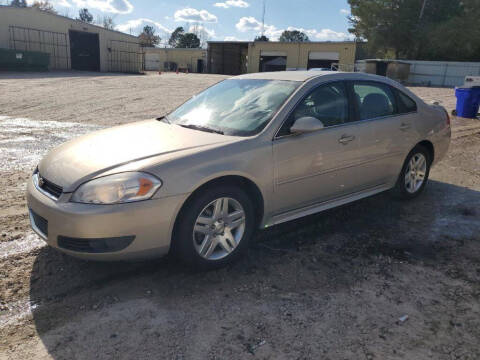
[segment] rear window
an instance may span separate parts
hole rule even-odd
[[[415,101],[401,91],[397,89],[398,101],[398,109],[399,113],[408,113],[417,111],[417,106]]]

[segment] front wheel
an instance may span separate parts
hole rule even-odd
[[[182,212],[178,221],[174,243],[177,255],[188,264],[203,268],[214,268],[222,266],[233,261],[246,249],[255,229],[254,207],[248,195],[241,189],[234,186],[222,186],[208,188],[193,197]]]
[[[419,195],[424,189],[428,180],[431,163],[431,156],[429,151],[425,147],[418,145],[409,154],[406,159],[394,190],[397,196],[404,199],[411,199]]]

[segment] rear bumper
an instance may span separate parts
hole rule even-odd
[[[27,186],[27,201],[29,209],[48,223],[38,227],[35,221],[31,221],[33,230],[39,234],[50,246],[57,248],[61,251],[73,256],[91,260],[115,260],[138,259],[156,257],[166,254],[169,250],[174,222],[177,214],[188,195],[187,194],[126,204],[106,205],[80,204],[66,201],[61,197],[57,202],[37,190],[30,179]],[[102,251],[93,251],[89,248],[87,242],[98,240],[105,242],[99,245]],[[72,238],[75,242],[77,251],[72,250]],[[93,248],[97,247],[98,242],[92,242]],[[83,239],[87,243],[83,247],[81,243]],[[117,238],[123,244],[115,243]],[[62,238],[70,241],[62,243]],[[110,247],[105,248],[104,243]]]
[[[432,165],[436,164],[444,158],[448,151],[450,145],[451,139],[451,127],[444,127],[441,131],[437,132],[431,140],[434,146],[434,150],[435,152],[434,157],[434,161]]]

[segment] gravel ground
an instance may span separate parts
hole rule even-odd
[[[453,139],[448,156],[432,170],[429,186],[421,198],[408,202],[393,201],[386,193],[339,208],[262,231],[244,259],[227,268],[212,272],[194,273],[168,259],[134,263],[93,263],[70,258],[46,247],[29,228],[25,202],[25,182],[39,158],[50,148],[68,139],[106,126],[158,116],[177,105],[196,92],[224,78],[216,75],[174,74],[135,76],[77,73],[28,74],[0,74],[0,301],[0,359],[108,359],[113,358],[166,359],[480,359],[480,127],[479,120],[453,119]],[[439,100],[451,111],[455,103],[453,89],[411,88],[427,101]]]

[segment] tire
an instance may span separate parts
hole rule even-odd
[[[432,160],[431,159],[431,155],[428,149],[418,144],[408,155],[403,166],[394,189],[393,190],[394,195],[398,198],[407,200],[415,198],[423,192],[428,181],[429,174]],[[422,157],[424,160],[424,166],[420,166]],[[417,164],[412,170],[412,161]],[[419,183],[421,176],[423,172],[423,180]]]
[[[173,241],[173,253],[181,260],[192,267],[204,270],[222,267],[238,259],[246,250],[255,231],[256,223],[254,205],[247,193],[238,187],[229,184],[206,188],[189,200],[179,216]]]

